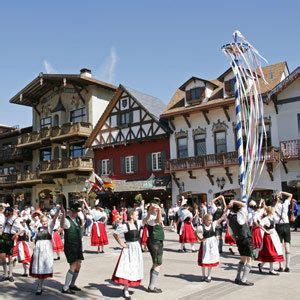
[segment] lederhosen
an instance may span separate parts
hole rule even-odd
[[[13,253],[14,242],[12,238],[13,238],[14,234],[11,233],[12,229],[14,223],[17,218],[15,218],[10,226],[11,226],[10,229],[9,233],[4,233],[4,231],[7,225],[8,225],[8,223],[7,219],[3,227],[3,232],[0,241],[0,253],[5,253],[5,254],[10,256],[14,254]]]
[[[217,208],[217,209],[213,215],[213,221],[217,221],[219,219],[223,216],[224,210],[221,208]],[[218,236],[222,236],[223,228],[223,226],[224,225],[220,224],[216,226],[216,235]]]
[[[280,213],[280,215],[276,212],[277,215],[279,215],[279,223],[278,222],[275,226],[275,228],[279,237],[281,244],[284,240],[285,243],[290,243],[291,241],[290,225],[289,221],[288,223],[280,223],[282,220],[283,222],[283,210],[284,208],[282,203],[281,215]]]
[[[147,246],[151,255],[152,261],[154,265],[161,265],[162,263],[163,249],[164,233],[163,228],[161,225],[157,224],[153,226],[149,225],[147,225],[147,227],[149,236],[147,242]]]
[[[134,242],[139,241],[140,237],[140,232],[138,228],[137,222],[134,222],[136,229],[130,229],[130,227],[128,223],[126,221],[125,225],[126,224],[128,232],[124,233],[124,237],[126,242]]]
[[[76,261],[79,260],[84,260],[82,248],[82,237],[79,217],[76,217],[76,224],[69,216],[65,217],[68,219],[70,224],[70,228],[68,229],[64,229],[64,252],[66,256],[68,263],[71,264]]]
[[[229,220],[229,225],[233,233],[233,236],[236,242],[240,256],[242,256],[253,257],[253,253],[252,238],[250,229],[246,221],[243,225],[239,224],[237,220],[237,214],[229,214],[228,218]]]

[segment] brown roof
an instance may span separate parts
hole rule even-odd
[[[173,96],[161,116],[163,118],[169,117],[175,115],[177,115],[183,112],[188,113],[215,107],[226,106],[234,103],[234,98],[223,98],[223,89],[224,83],[220,81],[225,73],[228,74],[230,69],[227,69],[218,79],[212,80],[208,80],[214,83],[217,87],[213,92],[211,96],[207,102],[202,102],[201,104],[185,107],[184,104],[185,92],[178,88],[175,92]],[[265,78],[268,83],[269,84],[265,84],[262,77],[259,78],[259,81],[262,94],[264,95],[274,88],[280,81],[283,74],[288,67],[286,62],[280,62],[262,68]]]
[[[47,74],[41,73],[25,87],[9,100],[11,101],[8,102],[22,105],[31,106],[33,105],[33,102],[37,102],[40,98],[48,92],[53,89],[53,85],[62,84],[65,79],[66,83],[70,83],[75,85],[84,87],[90,85],[96,85],[109,90],[115,91],[117,87],[109,83],[104,82],[91,77],[84,76],[83,74]]]

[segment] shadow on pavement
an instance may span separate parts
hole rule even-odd
[[[181,279],[191,282],[199,282],[201,281],[201,277],[200,275],[186,274],[180,274],[176,275],[164,274],[165,277],[169,277]]]
[[[112,298],[119,298],[123,296],[123,290],[121,286],[119,288],[110,286],[109,284],[101,284],[91,283],[87,286],[84,287],[88,289],[91,288],[95,288],[99,290],[102,295],[102,296]]]

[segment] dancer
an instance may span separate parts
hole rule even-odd
[[[103,209],[99,206],[97,206],[94,211],[93,214],[93,218],[94,222],[92,226],[91,235],[91,246],[97,246],[98,248],[97,252],[100,253],[104,253],[104,245],[108,245],[108,239],[107,235],[105,222],[107,221],[107,216]]]
[[[156,287],[156,282],[158,278],[161,264],[162,266],[163,248],[164,234],[163,225],[162,221],[160,208],[158,204],[159,202],[157,198],[153,198],[155,199],[151,201],[146,218],[143,221],[143,226],[147,225],[149,235],[147,243],[147,246],[151,255],[153,265],[150,271],[150,280],[148,288],[148,293],[162,293],[162,290]]]
[[[196,231],[199,235],[198,236],[201,242],[198,255],[198,265],[202,267],[202,281],[211,282],[211,275],[212,267],[215,267],[219,265],[220,256],[219,255],[219,248],[218,241],[216,235],[217,228],[226,218],[227,209],[225,210],[222,216],[217,220],[213,222],[213,215],[209,214],[204,215],[203,220],[203,224],[199,225]],[[205,275],[207,268],[207,276]]]
[[[0,260],[3,266],[4,272],[4,280],[9,280],[7,281],[14,282],[13,273],[13,260],[12,258],[13,254],[13,250],[14,244],[17,239],[19,234],[23,233],[24,229],[20,222],[19,218],[15,214],[14,216],[14,211],[12,207],[6,207],[4,211],[5,221],[3,227],[3,231],[2,235],[0,239]],[[6,258],[8,258],[8,263],[9,269],[7,270]]]
[[[179,223],[180,225],[178,226],[179,230],[179,242],[181,245],[181,249],[179,249],[179,252],[186,252],[185,244],[190,242],[192,252],[197,252],[194,245],[197,241],[197,236],[196,236],[194,228],[192,224],[193,216],[191,212],[189,211],[189,207],[186,203],[185,205],[183,205],[179,215]]]
[[[125,299],[131,299],[129,291],[129,287],[135,287],[140,285],[143,278],[143,258],[141,249],[139,241],[140,237],[140,229],[143,221],[138,220],[138,212],[132,209],[128,213],[128,221],[125,223],[118,226],[114,233],[114,237],[119,244],[122,248],[122,250],[113,274],[112,279],[115,283],[124,285],[124,289],[123,291]],[[123,242],[120,237],[121,234],[124,234],[125,241],[126,243]]]
[[[61,253],[64,249],[64,246],[61,238],[60,235],[61,230],[60,226],[60,222],[57,217],[56,219],[53,230],[52,237],[53,250],[55,254],[56,252],[57,257],[53,260],[60,260],[60,251]],[[51,218],[56,214],[56,213],[55,209],[50,212]],[[58,209],[57,207],[56,210]]]
[[[41,216],[40,220],[42,226],[38,228],[38,230],[35,239],[35,246],[30,267],[30,276],[37,278],[37,284],[36,295],[41,295],[43,291],[43,284],[45,279],[53,277],[53,254],[52,235],[56,220],[59,213],[59,209],[58,208],[49,225],[49,218],[45,215]]]
[[[240,201],[235,200],[231,200],[227,208],[231,210],[228,216],[229,225],[232,232],[237,245],[240,256],[240,261],[238,266],[237,275],[235,279],[235,283],[241,285],[250,286],[255,285],[247,280],[249,274],[251,270],[252,256],[252,242],[251,233],[247,221],[247,209],[246,204]]]
[[[280,240],[284,247],[285,253],[285,265],[284,272],[290,272],[290,246],[291,238],[289,218],[289,212],[293,215],[294,208],[292,199],[293,195],[289,193],[281,191],[275,197],[276,202],[275,209],[275,227],[278,234]],[[279,267],[278,271],[281,272],[283,271],[282,263],[279,261]],[[288,198],[282,199],[284,195]]]
[[[274,212],[273,208],[268,205],[265,209],[267,216],[260,221],[260,226],[264,233],[262,247],[258,255],[258,259],[257,260],[263,262],[258,264],[259,270],[262,274],[263,273],[262,269],[264,264],[269,261],[270,266],[269,275],[279,275],[279,273],[274,270],[274,262],[283,262],[284,259],[283,254],[283,249],[277,233],[275,229]]]
[[[220,195],[212,200],[211,205],[211,212],[213,216],[213,221],[217,221],[218,220],[223,216],[226,205],[225,199],[223,195]],[[223,221],[226,219],[223,219],[222,222],[218,223],[216,229],[216,234],[218,241],[218,245],[219,253],[221,254],[223,251],[223,240],[222,236],[223,232]]]
[[[64,230],[65,241],[64,248],[65,255],[70,266],[70,267],[66,275],[65,283],[62,289],[62,293],[67,294],[75,294],[75,291],[82,291],[75,284],[77,278],[81,267],[81,261],[84,260],[82,249],[82,237],[81,233],[80,220],[77,215],[80,204],[79,202],[74,202],[70,204],[68,216],[66,216],[66,212],[64,208],[61,208],[62,212],[61,222],[61,226]]]
[[[112,227],[115,228],[116,228],[117,225],[116,224],[118,217],[118,212],[115,205],[114,207],[113,205],[113,208],[111,212],[111,217]]]

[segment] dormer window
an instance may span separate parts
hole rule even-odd
[[[229,80],[224,82],[225,90],[225,94],[226,92],[227,97],[232,96],[234,96],[234,87],[236,79],[234,78],[233,78]]]
[[[186,102],[189,104],[195,102],[200,102],[205,96],[205,87],[197,87],[186,91]]]

